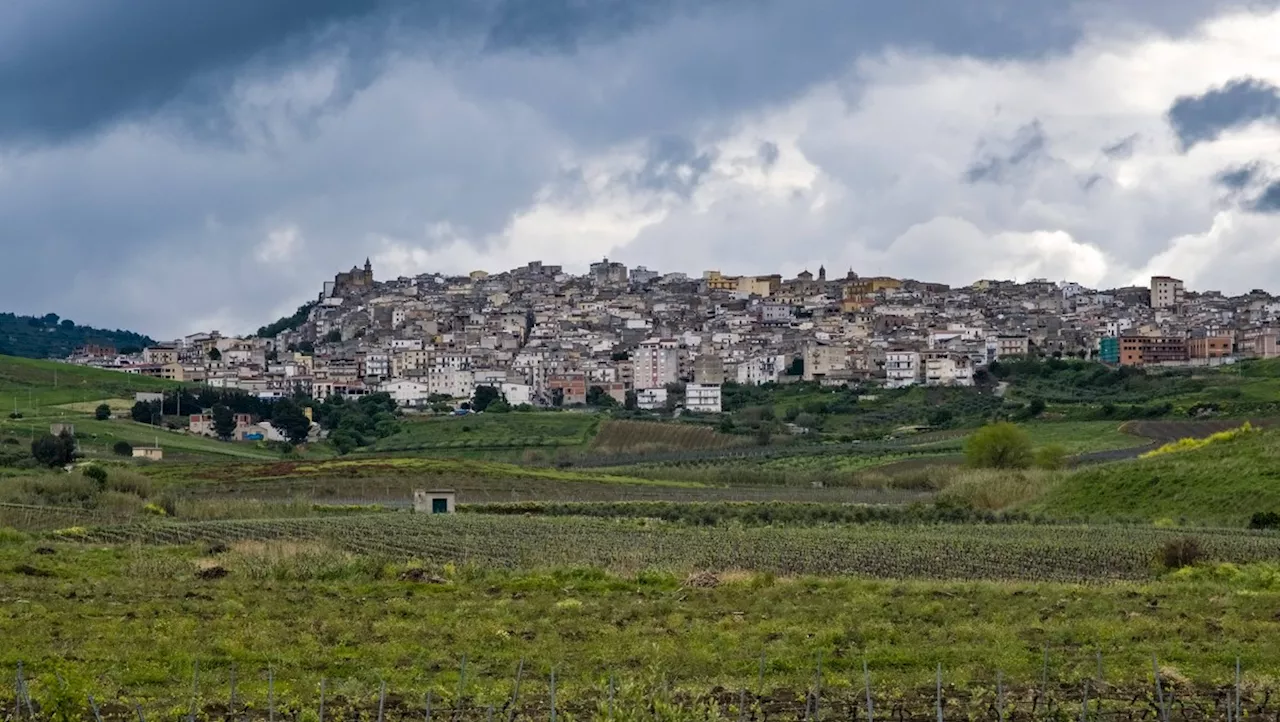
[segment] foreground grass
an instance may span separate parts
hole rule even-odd
[[[61,699],[86,719],[88,694],[131,717],[135,702],[155,719],[186,716],[197,662],[199,694],[205,702],[227,699],[234,664],[240,702],[264,717],[268,701],[266,668],[271,667],[276,713],[288,718],[302,708],[314,716],[321,678],[326,678],[330,705],[360,704],[371,717],[380,683],[387,684],[391,719],[422,719],[422,701],[430,689],[440,710],[462,692],[483,720],[483,708],[510,700],[516,668],[523,662],[522,706],[545,718],[550,670],[556,669],[560,705],[604,697],[610,675],[618,681],[620,702],[645,700],[664,689],[666,698],[746,689],[795,703],[814,682],[816,658],[821,654],[824,701],[861,699],[863,658],[869,665],[879,706],[919,704],[919,715],[931,713],[934,666],[942,664],[949,697],[964,697],[992,687],[998,671],[1015,694],[1040,686],[1044,649],[1049,649],[1048,675],[1062,685],[1065,709],[1103,656],[1106,682],[1144,695],[1149,687],[1152,655],[1158,655],[1169,683],[1223,684],[1240,655],[1251,694],[1275,683],[1268,671],[1280,668],[1280,649],[1270,642],[1279,631],[1280,576],[1268,569],[1191,572],[1142,583],[1079,586],[1070,584],[917,582],[732,574],[688,584],[682,576],[650,571],[624,576],[567,568],[515,572],[445,567],[436,579],[377,557],[352,555],[317,544],[233,544],[228,549],[97,547],[27,541],[10,534],[0,546],[0,668],[24,662],[37,704]],[[223,578],[196,574],[214,567],[226,572]]]

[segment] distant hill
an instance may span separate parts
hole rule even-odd
[[[30,358],[64,358],[70,355],[75,349],[88,343],[114,347],[123,351],[138,349],[154,344],[153,338],[129,331],[100,329],[76,324],[69,319],[62,319],[56,314],[48,314],[42,317],[20,316],[9,313],[0,313],[0,355],[16,356]]]

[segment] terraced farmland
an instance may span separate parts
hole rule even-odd
[[[606,520],[386,514],[327,519],[174,523],[155,522],[102,528],[72,535],[96,543],[177,544],[250,540],[290,540],[323,541],[354,552],[443,564],[450,563],[512,568],[589,565],[624,572],[654,569],[684,572],[692,570],[752,570],[787,575],[853,575],[892,578],[1049,580],[1077,582],[1150,578],[1163,544],[1186,535],[1185,531],[1142,527],[1012,526],[949,525],[916,527],[740,528],[696,528]],[[1241,563],[1280,559],[1280,536],[1242,531],[1208,530],[1194,532],[1206,560]]]

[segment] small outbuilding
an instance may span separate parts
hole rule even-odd
[[[132,457],[145,459],[155,461],[159,461],[163,460],[163,451],[161,447],[157,446],[148,447],[136,446],[132,450]]]
[[[441,514],[454,513],[456,508],[456,492],[452,490],[414,490],[414,513]]]
[[[54,423],[50,425],[50,434],[54,436],[59,436],[64,432],[71,436],[75,436],[75,425],[70,423]]]

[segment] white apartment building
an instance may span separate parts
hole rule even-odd
[[[737,365],[736,374],[736,382],[743,385],[761,385],[772,382],[777,382],[781,376],[786,370],[789,363],[788,357],[780,354],[772,355],[757,356],[743,361]]]
[[[430,395],[429,386],[421,382],[406,380],[396,380],[380,384],[378,390],[389,394],[394,401],[400,406],[420,406],[426,404],[427,399]]]
[[[633,386],[637,390],[663,388],[668,384],[678,381],[680,368],[681,350],[679,343],[671,339],[650,339],[641,343],[633,356],[634,368]]]
[[[921,368],[920,354],[915,351],[892,350],[886,352],[885,357],[886,387],[891,388],[902,388],[916,384],[919,380]]]
[[[474,377],[471,371],[437,367],[429,370],[427,374],[427,383],[429,395],[440,395],[456,399],[470,399],[474,394],[475,388]]]
[[[503,382],[500,388],[501,393],[509,405],[516,406],[533,403],[534,391],[532,385],[523,383]]]
[[[381,352],[372,352],[365,355],[365,378],[381,379],[390,378],[392,369],[391,366],[391,355]]]
[[[706,413],[721,413],[721,386],[717,384],[699,384],[691,383],[686,385],[684,406],[687,411]]]

